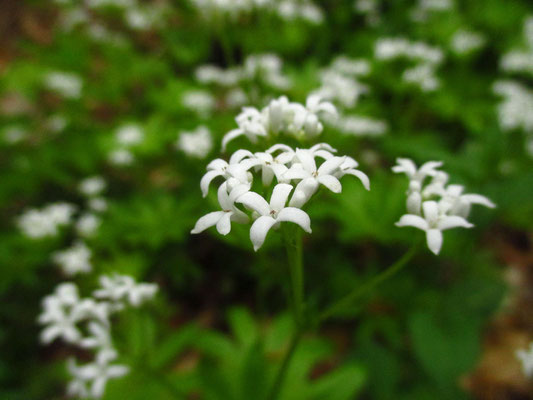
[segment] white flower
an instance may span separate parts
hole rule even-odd
[[[373,137],[383,135],[387,129],[387,124],[383,121],[371,119],[371,118],[350,115],[338,119],[335,125],[339,130],[346,134],[360,137],[364,136]]]
[[[208,128],[204,126],[199,126],[194,131],[188,132],[181,132],[176,145],[178,149],[189,155],[189,156],[204,159],[211,150],[213,145],[211,134]]]
[[[532,377],[533,375],[533,343],[531,343],[528,350],[523,350],[521,349],[516,351],[516,356],[519,360],[521,362],[522,368],[523,373],[528,377]]]
[[[419,86],[422,91],[426,92],[430,92],[438,89],[440,84],[438,80],[435,75],[435,68],[432,64],[428,63],[422,63],[412,68],[405,70],[402,79],[406,82],[415,84]]]
[[[90,262],[91,252],[89,248],[82,242],[78,242],[68,249],[61,251],[55,252],[52,257],[53,261],[60,266],[64,273],[70,276],[80,273],[87,273],[92,270],[92,266]]]
[[[88,237],[93,236],[101,224],[101,219],[93,213],[86,213],[81,215],[76,224],[76,230],[79,235],[83,237]]]
[[[83,348],[92,349],[107,349],[111,348],[111,341],[110,330],[109,325],[104,324],[94,321],[88,322],[88,331],[90,335],[83,338],[79,340],[79,346]]]
[[[110,364],[117,356],[116,351],[111,349],[106,349],[99,351],[94,362],[78,367],[72,359],[68,365],[69,371],[73,378],[73,382],[69,386],[68,391],[70,395],[75,395],[82,396],[88,394],[94,398],[101,398],[104,393],[106,384],[109,379],[119,378],[127,374],[130,370],[127,366],[116,364]]]
[[[109,158],[108,158],[111,163],[118,166],[123,166],[130,165],[132,164],[134,160],[134,156],[133,155],[129,150],[125,149],[117,149],[109,154]]]
[[[33,209],[25,212],[18,218],[17,223],[18,226],[27,237],[34,238],[40,238],[50,236],[55,236],[58,232],[58,227],[61,226],[67,225],[71,222],[72,216],[76,209],[76,207],[67,203],[56,203],[47,206],[40,210]]]
[[[239,127],[227,133],[224,137],[222,143],[222,150],[224,151],[228,143],[238,137],[244,135],[253,143],[257,143],[257,138],[267,136],[267,131],[265,127],[266,123],[264,115],[255,108],[251,107],[244,107],[242,112],[235,119]]]
[[[48,74],[45,78],[45,86],[49,89],[58,93],[66,98],[73,99],[80,98],[83,84],[81,78],[74,74],[61,72],[53,72]]]
[[[146,300],[153,298],[158,289],[156,284],[137,283],[133,277],[126,275],[120,275],[116,274],[111,276],[100,276],[100,288],[93,292],[93,294],[96,298],[112,300],[112,301],[117,302],[127,301],[131,305],[135,307],[139,306]]]
[[[418,169],[416,165],[412,160],[405,158],[397,158],[397,165],[392,168],[392,171],[396,173],[405,173],[412,182],[413,180],[422,183],[426,177],[430,176],[434,176],[438,173],[437,168],[442,167],[442,162],[434,161],[429,161],[424,164]]]
[[[193,91],[189,91],[184,94],[182,98],[182,104],[188,109],[197,113],[202,117],[208,117],[215,107],[216,101],[214,97],[210,92],[202,90],[195,90]]]
[[[105,198],[101,197],[95,197],[90,199],[89,198],[88,204],[90,209],[97,212],[102,212],[107,210],[108,206],[107,201]]]
[[[235,186],[241,184],[251,184],[252,178],[251,174],[247,171],[254,165],[249,161],[243,163],[243,159],[249,157],[253,158],[253,154],[246,150],[238,150],[230,158],[229,163],[221,159],[216,159],[210,162],[207,166],[207,172],[202,178],[200,184],[203,197],[207,196],[210,183],[216,177],[221,176],[230,181],[230,187],[227,188],[230,190]]]
[[[291,185],[280,183],[275,186],[271,197],[270,204],[262,197],[258,194],[254,192],[248,192],[240,196],[236,201],[243,204],[248,208],[257,212],[259,216],[252,225],[250,231],[250,238],[256,252],[262,245],[270,228],[276,228],[282,222],[292,222],[297,224],[308,233],[311,233],[310,220],[309,216],[305,212],[298,208],[292,207],[285,207],[289,195],[293,188]]]
[[[478,33],[466,31],[467,30],[458,30],[453,36],[451,42],[451,46],[454,52],[458,54],[466,54],[476,50],[480,48],[485,44],[486,40],[484,36]]]
[[[342,186],[339,180],[334,174],[339,171],[339,167],[346,161],[346,157],[332,157],[323,162],[318,168],[316,164],[315,157],[312,151],[308,150],[296,149],[296,161],[291,167],[283,176],[287,180],[300,180],[295,190],[290,202],[290,206],[299,207],[303,206],[317,191],[319,185],[323,185],[333,192],[339,194],[342,190]]]
[[[88,197],[96,196],[100,194],[106,187],[106,183],[104,179],[100,176],[94,176],[85,179],[80,183],[79,188],[80,193]]]
[[[26,138],[28,134],[27,130],[19,126],[9,126],[4,130],[3,135],[5,141],[10,144],[14,144],[18,143],[22,141]]]
[[[464,188],[462,185],[449,185],[442,194],[442,198],[440,202],[440,207],[443,207],[448,210],[453,215],[457,215],[466,218],[468,217],[472,204],[477,204],[485,206],[489,208],[494,208],[497,206],[486,197],[478,194],[463,194]]]
[[[235,202],[240,196],[249,191],[249,185],[239,185],[234,188],[228,193],[226,181],[218,188],[218,200],[222,211],[217,211],[209,213],[199,219],[191,232],[193,234],[197,234],[202,232],[212,226],[216,225],[217,231],[223,235],[227,235],[231,230],[231,221],[242,223],[247,223],[249,219],[245,213],[235,207]]]
[[[458,216],[452,216],[444,214],[440,211],[437,202],[433,201],[425,201],[422,205],[423,217],[416,215],[408,214],[401,217],[400,221],[395,224],[399,227],[411,226],[425,231],[426,233],[427,244],[429,248],[434,254],[438,255],[442,246],[443,238],[441,231],[457,227],[470,228],[474,226],[463,218]]]
[[[136,145],[142,142],[144,137],[144,133],[141,127],[136,124],[132,123],[128,124],[122,126],[117,130],[115,135],[117,143],[118,143],[122,146],[128,147]]]

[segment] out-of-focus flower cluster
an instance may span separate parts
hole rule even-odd
[[[42,311],[38,318],[39,324],[43,325],[41,340],[45,345],[61,338],[67,344],[94,352],[95,356],[94,361],[79,366],[73,357],[68,360],[68,370],[72,379],[68,386],[67,391],[69,395],[84,398],[100,398],[104,393],[107,380],[124,376],[130,370],[127,366],[114,363],[118,355],[113,345],[111,335],[111,316],[129,306],[137,307],[154,296],[158,288],[155,284],[138,283],[131,277],[126,275],[100,276],[100,287],[94,291],[91,297],[81,298],[77,285],[69,282],[58,285],[53,294],[46,296],[42,303]]]
[[[496,207],[489,199],[481,195],[464,193],[464,186],[455,184],[448,184],[449,178],[448,174],[438,169],[442,166],[442,162],[434,161],[427,162],[418,168],[412,160],[399,158],[396,165],[391,169],[396,173],[404,173],[409,179],[409,187],[407,193],[407,214],[401,217],[400,221],[395,224],[400,227],[408,226],[417,228],[426,232],[427,245],[433,253],[438,254],[441,250],[443,239],[442,231],[457,227],[470,228],[474,226],[466,220],[473,204],[479,204],[491,208]]]

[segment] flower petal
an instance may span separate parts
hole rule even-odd
[[[335,193],[340,193],[342,190],[342,186],[339,180],[333,176],[331,175],[320,175],[317,177],[317,181],[328,188],[330,190]]]
[[[280,183],[275,186],[272,193],[270,201],[270,209],[273,210],[278,211],[282,210],[286,203],[289,195],[293,188],[293,186],[288,184]]]
[[[426,201],[422,203],[423,213],[425,218],[429,225],[433,226],[433,224],[437,222],[439,215],[439,207],[437,202],[433,201]]]
[[[398,221],[395,225],[399,227],[414,227],[422,230],[426,230],[428,229],[428,225],[427,221],[423,218],[419,216],[415,215],[407,214],[401,217],[400,221]]]
[[[302,165],[305,170],[310,173],[312,173],[316,171],[317,170],[316,165],[314,158],[313,153],[308,150],[297,149],[296,152],[296,156]]]
[[[210,183],[215,177],[223,175],[223,172],[214,170],[211,171],[208,171],[202,178],[200,184],[201,189],[203,198],[204,197],[206,197],[208,193]]]
[[[233,205],[234,204],[230,201],[230,197],[227,191],[227,182],[225,182],[220,185],[217,193],[219,204],[223,211],[227,211],[231,209]]]
[[[324,162],[318,169],[318,173],[321,175],[330,175],[336,170],[344,163],[345,159],[344,157],[332,157]]]
[[[440,230],[436,229],[431,229],[427,231],[426,236],[427,243],[428,247],[434,254],[438,255],[441,249],[443,240],[442,232]]]
[[[218,232],[222,235],[227,235],[231,230],[231,218],[233,214],[232,210],[231,212],[225,212],[223,216],[219,219],[216,225],[216,228]]]
[[[370,183],[369,179],[367,175],[361,171],[356,169],[352,169],[345,171],[345,174],[353,175],[354,176],[358,178],[359,178],[366,190],[370,191]]]
[[[202,232],[210,227],[216,225],[222,216],[226,213],[223,211],[216,211],[207,214],[202,217],[197,221],[195,226],[191,232],[193,234],[197,234]]]
[[[297,224],[304,230],[309,233],[312,232],[310,224],[311,224],[310,218],[306,212],[298,208],[288,207],[283,209],[279,212],[277,217],[277,221],[281,221],[292,222]]]
[[[240,203],[264,216],[269,215],[271,210],[269,205],[265,199],[257,193],[253,192],[247,192],[240,196],[236,201],[236,202]]]
[[[277,222],[275,219],[269,216],[261,216],[255,221],[251,227],[250,232],[250,239],[252,243],[256,252],[263,244],[265,239],[268,232]]]
[[[311,176],[310,172],[304,169],[301,164],[295,164],[283,174],[282,178],[286,180],[290,180],[305,179],[310,177]]]
[[[439,230],[445,230],[457,227],[470,228],[474,225],[470,223],[465,219],[459,216],[445,216],[438,222],[437,226]]]
[[[318,181],[314,178],[308,178],[299,182],[294,191],[291,199],[289,203],[289,207],[296,207],[300,208],[315,194],[319,186]]]
[[[222,151],[225,151],[228,143],[238,137],[245,134],[244,130],[240,128],[239,128],[232,130],[226,134],[223,138],[222,143]]]
[[[462,196],[461,195],[461,199],[466,201],[472,204],[477,204],[485,206],[491,208],[495,208],[496,206],[491,200],[484,196],[477,194],[466,194]]]

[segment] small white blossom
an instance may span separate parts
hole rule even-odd
[[[70,276],[80,273],[87,273],[92,270],[92,266],[90,262],[91,252],[89,248],[82,242],[78,242],[68,249],[55,252],[52,257],[53,261],[60,266],[64,273]]]
[[[473,225],[461,217],[452,215],[446,215],[440,211],[437,202],[433,201],[425,201],[422,205],[423,217],[416,215],[408,214],[401,217],[400,221],[396,223],[396,226],[401,227],[410,226],[426,231],[426,236],[427,244],[429,248],[434,254],[438,255],[441,249],[443,240],[442,231],[456,227],[471,228]]]
[[[88,237],[93,236],[101,224],[101,219],[93,213],[86,213],[81,215],[76,224],[76,230],[79,235],[83,237]]]
[[[58,93],[65,98],[74,99],[80,98],[83,85],[81,78],[75,74],[62,72],[53,72],[48,74],[45,78],[45,86],[50,90]]]
[[[474,32],[463,30],[458,30],[453,36],[451,40],[451,47],[454,52],[459,55],[466,54],[470,53],[484,46],[486,42],[485,38],[482,34]]]
[[[240,196],[236,201],[243,204],[248,208],[257,212],[259,216],[252,225],[250,231],[250,238],[256,252],[262,245],[270,228],[276,228],[282,222],[291,222],[295,223],[308,233],[311,233],[310,220],[309,216],[303,210],[293,207],[285,207],[289,195],[293,188],[292,185],[280,183],[275,186],[269,204],[265,199],[255,192],[247,192]]]
[[[125,149],[119,149],[115,150],[110,153],[108,158],[111,163],[118,166],[124,166],[131,165],[134,161],[134,156],[129,150]]]
[[[424,164],[418,169],[416,165],[412,160],[404,158],[397,158],[397,165],[392,168],[392,171],[396,173],[402,173],[406,174],[408,178],[412,181],[417,181],[422,183],[426,177],[430,176],[434,176],[438,173],[437,168],[442,167],[442,162],[430,161]]]
[[[46,206],[41,210],[34,209],[29,210],[19,217],[17,221],[18,226],[24,234],[30,238],[40,238],[57,235],[58,231],[58,227],[70,224],[72,216],[76,209],[73,205],[66,203],[57,203]]]
[[[100,288],[93,292],[93,295],[97,298],[110,300],[116,302],[121,302],[125,301],[132,306],[137,307],[147,300],[153,298],[153,297],[157,291],[157,284],[137,283],[132,276],[124,275],[120,275],[116,274],[111,276],[100,276]]]
[[[186,132],[184,131],[180,133],[176,146],[180,150],[192,157],[203,159],[209,154],[213,146],[213,142],[211,134],[208,128],[204,126],[199,126],[194,131]]]
[[[122,146],[128,147],[136,145],[142,142],[144,138],[144,134],[143,130],[139,125],[131,123],[126,125],[121,126],[116,132],[115,135],[117,143]]]
[[[202,90],[187,91],[182,97],[182,104],[188,109],[196,113],[200,116],[204,118],[209,116],[215,108],[216,104],[216,100],[210,92]]]
[[[104,179],[100,176],[94,176],[85,179],[80,183],[79,188],[80,193],[88,197],[98,196],[106,187],[106,183]]]
[[[96,212],[102,212],[107,210],[108,206],[107,201],[105,198],[101,197],[94,197],[89,199],[88,204],[90,209]]]

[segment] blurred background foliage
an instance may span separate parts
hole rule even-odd
[[[372,73],[363,79],[370,89],[357,106],[357,112],[387,121],[388,131],[380,137],[347,136],[327,127],[321,139],[357,159],[371,178],[372,190],[365,193],[357,182],[346,181],[341,196],[324,193],[309,207],[314,233],[305,237],[306,292],[310,306],[320,308],[371,277],[400,257],[420,233],[393,226],[403,213],[407,181],[389,171],[396,157],[410,157],[419,162],[442,160],[453,179],[473,192],[485,194],[499,206],[494,210],[475,209],[473,230],[447,232],[440,257],[421,250],[405,271],[346,313],[307,336],[293,361],[282,398],[288,400],[533,398],[513,353],[533,337],[531,287],[533,204],[533,164],[520,132],[503,132],[498,122],[498,99],[491,88],[496,80],[510,76],[499,69],[500,55],[522,43],[522,23],[533,7],[527,0],[458,0],[453,9],[430,17],[425,23],[412,21],[413,1],[377,2],[381,23],[373,24],[355,10],[353,0],[320,1],[324,16],[323,24],[289,21],[260,13],[229,20],[206,21],[186,0],[164,2],[165,23],[137,31],[123,21],[121,8],[107,7],[90,11],[90,24],[62,30],[61,17],[72,6],[57,1],[10,0],[2,5],[0,48],[0,134],[16,126],[26,133],[21,141],[0,140],[0,399],[62,399],[65,381],[64,360],[68,352],[62,345],[40,346],[36,321],[41,299],[65,278],[51,261],[50,254],[75,240],[70,229],[53,238],[34,240],[24,237],[14,222],[26,209],[64,200],[84,208],[77,184],[87,176],[100,175],[106,179],[109,208],[96,235],[87,240],[96,272],[118,271],[161,285],[157,303],[119,323],[115,329],[119,352],[140,367],[125,378],[109,383],[105,399],[168,399],[175,392],[184,399],[229,400],[264,398],[292,330],[284,298],[287,275],[283,249],[273,234],[258,254],[252,254],[247,228],[238,226],[225,238],[212,231],[193,238],[189,233],[196,220],[213,208],[214,194],[203,200],[198,186],[208,160],[219,156],[221,137],[235,126],[236,111],[220,107],[204,119],[181,104],[182,93],[202,87],[193,76],[200,64],[236,65],[252,54],[275,53],[284,60],[283,71],[294,84],[284,91],[260,88],[268,96],[288,95],[291,100],[303,102],[309,92],[320,86],[319,71],[339,55],[369,60]],[[440,47],[447,56],[437,70],[441,88],[428,94],[402,82],[403,61],[381,62],[374,58],[374,44],[379,38],[401,36]],[[139,123],[146,136],[132,151],[136,160],[128,167],[112,165],[107,158],[114,147],[114,133],[122,124]],[[202,123],[212,131],[215,147],[206,160],[193,159],[174,148],[180,131],[191,130]],[[66,99],[43,87],[43,80],[52,71],[72,72],[83,79],[82,97]],[[460,58],[449,50],[451,37],[459,28],[480,32],[487,38],[484,48]],[[121,41],[95,40],[86,29],[92,23],[104,24]],[[49,127],[52,116],[60,116],[66,126],[58,133]],[[533,86],[533,75],[515,76],[525,85]],[[81,288],[94,284],[94,277],[76,280]],[[252,145],[240,138],[229,150]],[[484,361],[493,352],[499,362]],[[265,106],[259,98],[252,106]]]

